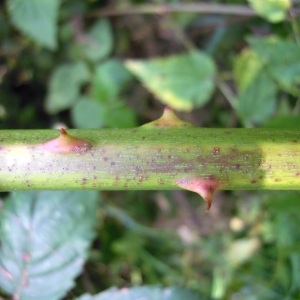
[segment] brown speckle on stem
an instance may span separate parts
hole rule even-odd
[[[214,156],[218,155],[220,152],[220,148],[218,147],[214,147],[212,153]]]
[[[163,184],[163,180],[160,178],[157,180],[158,184]]]

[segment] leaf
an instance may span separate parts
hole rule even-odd
[[[249,87],[238,95],[238,102],[237,109],[238,113],[241,118],[246,124],[261,123],[267,120],[271,116],[275,109],[276,103],[276,87],[273,81],[268,77],[266,73],[262,72],[262,73],[258,75]]]
[[[124,86],[128,83],[131,78],[131,74],[127,70],[121,62],[115,59],[111,59],[97,65],[95,70],[95,74],[92,81],[91,93],[92,97],[99,100],[101,102],[106,102],[117,97],[117,96],[121,91]]]
[[[268,122],[263,125],[264,128],[291,128],[289,129],[299,128],[300,130],[300,116],[288,115],[284,115],[280,116],[275,116],[271,118]]]
[[[61,65],[57,67],[51,77],[49,89],[46,101],[46,110],[50,113],[57,113],[65,109],[72,107],[76,101],[79,95],[81,85],[86,82],[89,78],[89,73],[88,69],[86,65],[80,62],[76,63],[73,63]]]
[[[259,249],[261,247],[261,243],[259,239],[256,237],[246,237],[248,238],[244,238],[238,239],[232,242],[226,254],[227,262],[231,267],[236,267],[244,263],[252,258]]]
[[[241,119],[247,124],[260,123],[265,121],[273,114],[276,104],[276,94],[277,90],[274,82],[264,70],[259,56],[253,51],[248,49],[236,58],[234,65],[234,74],[238,89],[238,100],[236,109]]]
[[[257,52],[268,71],[271,75],[279,84],[281,88],[288,92],[298,96],[300,92],[300,46],[296,42],[288,40],[282,40],[274,38],[256,38],[252,37],[247,40],[253,48]]]
[[[291,1],[289,0],[248,0],[249,3],[252,8],[262,17],[273,23],[284,21],[285,18],[288,11],[291,7]]]
[[[111,27],[109,20],[105,19],[106,18],[102,18],[96,22],[92,27],[88,33],[84,36],[84,40],[80,44],[75,46],[79,52],[81,56],[93,63],[105,58],[109,55],[112,50],[113,46],[113,35]]]
[[[300,217],[295,209],[299,204],[299,192],[295,191],[276,191],[276,193],[270,193],[269,192],[268,197],[264,203],[266,205],[269,212],[277,216],[280,214],[293,214],[297,219],[297,221],[300,221]],[[295,230],[298,232],[294,232],[300,235],[298,230]]]
[[[7,0],[7,6],[10,17],[13,24],[19,30],[39,44],[53,50],[57,45],[57,40],[56,36],[57,32],[57,22],[58,14],[59,10],[60,0],[43,1],[39,0]]]
[[[60,299],[74,284],[74,279],[80,272],[87,255],[87,250],[94,236],[93,227],[95,227],[98,196],[96,191],[82,192],[68,192],[22,192],[14,193],[5,201],[0,214],[0,235],[1,239],[0,258],[0,287],[7,293],[13,295],[13,299],[27,300],[53,300]]]
[[[91,98],[85,97],[81,97],[79,100],[71,110],[71,115],[74,125],[78,128],[98,128],[102,127],[104,123],[103,116],[104,114],[103,109],[103,105],[102,105],[95,100]]]
[[[115,288],[112,288],[97,295],[93,296],[86,294],[76,299],[78,300],[140,300],[138,299],[145,300],[200,300],[199,295],[191,291],[176,287],[163,288],[156,286],[144,286],[142,287],[124,288],[119,290]],[[206,297],[201,299],[207,299]]]
[[[136,125],[136,119],[134,111],[130,108],[126,106],[120,101],[119,100],[116,104],[111,106],[107,105],[104,118],[105,118],[105,124],[107,127],[116,128],[128,128],[135,127]]]
[[[242,91],[247,89],[251,83],[259,73],[261,70],[261,61],[259,57],[253,50],[249,49],[245,49],[242,53],[235,58],[233,72],[234,70],[234,78],[237,85],[239,91]]]
[[[201,52],[195,52],[184,54],[171,56],[171,57],[148,60],[128,60],[126,63],[127,68],[139,78],[148,89],[152,92],[163,102],[175,109],[189,111],[196,107],[199,107],[207,103],[214,89],[214,83],[213,81],[216,69],[213,60],[207,55]]]

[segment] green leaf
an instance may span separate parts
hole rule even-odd
[[[93,98],[97,99],[101,102],[106,102],[117,97],[117,96],[121,91],[124,86],[128,83],[131,78],[131,74],[127,70],[121,62],[115,59],[110,59],[96,66],[95,73],[92,80],[91,94]]]
[[[299,128],[300,130],[300,116],[288,115],[284,115],[282,116],[275,116],[271,118],[268,122],[263,125],[264,128],[288,128],[292,129],[295,128]]]
[[[113,35],[110,23],[107,19],[101,18],[95,23],[87,34],[83,38],[79,45],[75,45],[75,51],[82,57],[94,63],[100,60],[105,58],[109,55],[112,50],[113,46]]]
[[[105,123],[106,127],[117,128],[128,128],[135,127],[136,125],[136,119],[134,111],[130,108],[126,106],[120,101],[114,105],[110,106],[111,105],[107,105],[105,111]]]
[[[234,69],[233,67],[234,74],[234,78],[237,85],[237,87],[239,91],[243,91],[247,89],[251,83],[260,72],[262,68],[261,67],[261,63],[262,63],[259,57],[253,50],[249,49],[245,49],[242,53],[237,56],[236,57],[234,61]]]
[[[50,84],[48,93],[46,101],[46,110],[50,113],[57,113],[65,109],[72,107],[77,100],[80,91],[80,87],[89,79],[89,72],[87,66],[84,64],[79,62],[75,63],[61,65],[57,68],[55,70],[50,80]]]
[[[56,37],[57,33],[57,22],[60,0],[43,1],[39,0],[7,0],[7,5],[9,14],[12,22],[19,30],[39,44],[46,47],[50,49],[55,49],[57,45],[57,41]]]
[[[22,192],[14,193],[5,201],[0,214],[0,238],[1,242],[0,255],[0,287],[14,299],[27,300],[53,300],[60,299],[74,284],[74,279],[80,272],[87,255],[87,250],[94,236],[93,227],[95,226],[98,203],[98,195],[97,191],[81,192]]]
[[[274,23],[283,21],[286,17],[286,12],[290,9],[291,5],[291,1],[289,0],[248,0],[249,3],[254,10],[262,17],[268,20],[269,21]]]
[[[200,300],[199,295],[191,291],[176,287],[163,288],[156,286],[145,286],[141,287],[125,288],[119,290],[115,288],[110,289],[101,293],[97,295],[93,296],[86,294],[76,299],[78,300],[139,300],[137,299],[149,300]],[[206,297],[201,299],[207,299]]]
[[[102,127],[104,123],[103,116],[104,112],[103,111],[103,105],[102,105],[95,100],[91,98],[85,97],[81,97],[79,100],[71,110],[71,115],[74,125],[78,128],[98,128]]]
[[[151,92],[163,102],[175,109],[189,111],[196,107],[199,107],[207,103],[214,89],[214,84],[215,66],[213,60],[207,55],[201,52],[195,52],[184,54],[171,56],[171,57],[148,60],[128,60],[126,63],[127,68],[136,75]]]
[[[90,94],[92,98],[96,99],[99,104],[102,108],[104,120],[105,127],[124,128],[132,127],[136,126],[136,119],[133,110],[125,105],[119,96],[122,90],[130,80],[132,77],[130,73],[121,62],[115,59],[109,59],[102,63],[97,65],[95,71],[92,81],[91,91]]]
[[[270,73],[273,78],[277,81],[281,88],[288,92],[298,96],[300,92],[300,46],[296,42],[288,40],[282,40],[274,38],[256,38],[252,37],[247,40],[260,57],[265,66]]]
[[[280,214],[294,214],[300,222],[300,218],[298,215],[297,211],[295,211],[295,206],[296,208],[299,204],[299,192],[293,191],[279,191],[275,193],[270,192],[266,201],[265,200],[265,204],[267,207],[268,211],[277,215]],[[299,235],[299,231],[297,230],[296,230],[298,235]]]
[[[238,90],[238,100],[236,109],[240,117],[246,125],[257,123],[265,122],[273,113],[276,105],[276,94],[277,90],[274,82],[266,72],[264,71],[260,57],[253,51],[249,49],[245,49],[236,59],[234,65],[234,75]]]
[[[275,109],[276,103],[276,86],[266,73],[262,71],[245,91],[241,92],[238,96],[238,101],[237,110],[239,115],[245,124],[261,123],[267,120],[271,116]]]

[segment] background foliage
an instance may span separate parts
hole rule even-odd
[[[147,3],[147,10],[157,4],[161,10],[175,3],[180,9],[194,1],[154,1],[134,0],[118,1],[50,0],[5,0],[0,8],[0,129],[47,128],[65,126],[83,128],[133,127],[159,117],[165,104],[177,110],[181,118],[198,126],[215,127],[300,127],[300,68],[299,1],[280,0],[218,1],[206,1],[221,4],[218,14],[180,13],[151,14],[135,13],[129,15],[115,12],[119,9],[127,12]],[[300,271],[299,192],[218,192],[212,210],[206,216],[203,204],[196,195],[184,191],[162,192],[41,192],[2,194],[3,203],[0,222],[0,286],[3,291],[3,300],[10,294],[16,299],[64,299],[136,299],[141,296],[150,299],[300,299]],[[256,13],[228,15],[221,9],[232,4],[252,7]]]

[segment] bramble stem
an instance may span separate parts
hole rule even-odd
[[[108,190],[144,190],[179,189],[180,183],[184,183],[191,178],[198,178],[202,182],[206,180],[219,182],[221,188],[233,190],[248,189],[300,189],[300,133],[298,129],[292,130],[262,129],[214,129],[187,127],[162,127],[155,128],[142,127],[135,129],[70,130],[62,132],[58,139],[58,130],[0,130],[0,191],[21,190],[95,189]]]

